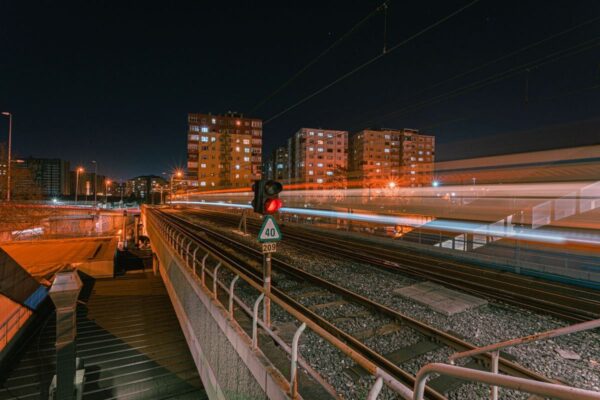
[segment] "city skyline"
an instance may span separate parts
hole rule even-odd
[[[364,69],[278,117],[274,117],[381,53],[383,15],[377,11],[351,35],[344,36],[354,25],[382,4],[378,0],[360,4],[292,5],[243,4],[202,6],[191,2],[178,3],[166,14],[161,6],[150,4],[142,10],[130,5],[64,3],[54,6],[33,2],[40,13],[30,16],[25,1],[5,4],[0,31],[4,59],[0,66],[3,78],[0,107],[14,115],[14,152],[21,157],[62,158],[77,164],[98,160],[107,176],[121,178],[165,171],[185,165],[186,114],[200,110],[221,113],[231,110],[264,120],[265,154],[283,144],[283,140],[302,126],[327,127],[354,133],[362,129],[412,127],[436,134],[440,160],[471,156],[460,143],[481,142],[478,155],[489,154],[520,131],[567,125],[576,125],[586,120],[597,129],[596,110],[600,97],[596,89],[600,75],[594,43],[589,41],[600,30],[594,17],[600,5],[592,1],[579,2],[564,19],[560,2],[531,1],[520,5],[517,13],[509,5],[478,2]],[[470,3],[466,1],[437,2],[433,8],[420,4],[402,5],[389,2],[386,44],[389,48]],[[530,140],[515,142],[515,150],[529,151],[546,147],[564,147],[564,138],[558,134],[544,135],[545,141]],[[342,41],[281,91],[269,96],[341,37]],[[578,135],[575,145],[597,143],[593,133]],[[485,85],[485,80],[516,68],[516,72]],[[216,25],[232,22],[230,31],[217,33]],[[5,121],[0,122],[0,142],[5,139]],[[207,16],[198,24],[193,17],[200,12]],[[482,88],[467,90],[470,84]],[[197,39],[206,38],[204,47]],[[120,147],[128,149],[123,157]]]

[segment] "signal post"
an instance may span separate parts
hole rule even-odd
[[[281,232],[272,214],[276,213],[282,206],[282,202],[279,198],[279,194],[284,187],[278,182],[270,180],[258,180],[253,184],[254,198],[252,202],[254,211],[265,216],[260,231],[259,229],[258,240],[262,244],[263,262],[263,290],[265,294],[263,316],[265,324],[271,328],[270,309],[271,280],[272,270],[271,265],[272,259],[271,254],[276,252],[276,243],[281,240],[282,236]]]

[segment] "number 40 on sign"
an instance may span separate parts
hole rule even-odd
[[[258,235],[258,241],[263,243],[276,242],[280,241],[282,237],[281,232],[275,220],[272,216],[266,216],[264,220],[261,228]]]

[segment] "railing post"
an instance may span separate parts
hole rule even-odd
[[[205,271],[206,261],[209,255],[209,253],[206,253],[202,260],[201,275],[201,282],[203,286],[207,286],[205,284]]]
[[[186,248],[186,265],[189,266],[189,258],[190,252],[189,254],[189,249],[192,243],[191,240],[188,243],[188,244]]]
[[[193,271],[195,279],[196,277],[196,254],[200,247],[199,246],[194,250],[193,254],[192,258],[193,258],[192,262],[193,266]]]
[[[290,394],[292,399],[295,399],[297,395],[297,370],[298,348],[299,340],[300,336],[306,327],[306,323],[303,322],[299,328],[295,332],[292,343],[291,356],[291,364],[290,387]]]
[[[229,306],[228,308],[229,310],[230,317],[233,321],[234,317],[233,311],[234,295],[234,288],[236,283],[239,278],[239,275],[236,275],[233,279],[230,284],[229,293]]]
[[[213,271],[213,294],[215,299],[217,299],[218,281],[218,271],[221,266],[221,262],[219,261],[217,265]]]
[[[383,378],[379,376],[376,380],[373,386],[369,392],[367,396],[366,400],[376,400],[383,386]]]
[[[257,350],[258,344],[257,330],[258,312],[259,306],[265,295],[266,294],[262,293],[260,295],[255,302],[253,309],[252,333],[252,348]]]
[[[498,374],[499,360],[499,350],[495,350],[497,351],[492,352],[491,357],[492,364],[491,365],[491,372],[495,374]],[[498,387],[494,385],[492,386],[491,387],[491,400],[497,400],[498,398]]]

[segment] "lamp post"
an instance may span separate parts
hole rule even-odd
[[[108,194],[108,186],[112,183],[109,179],[105,179],[105,204],[107,204]]]
[[[81,167],[78,167],[76,170],[76,177],[75,196],[75,203],[77,203],[78,199],[78,190],[79,174],[85,170]]]
[[[11,158],[12,136],[12,114],[8,112],[2,112],[2,115],[9,117],[9,123],[8,144],[7,177],[7,192],[6,199],[8,202],[12,199],[10,198],[11,192]]]
[[[98,163],[94,160],[92,160],[92,164],[93,163],[95,167],[94,180],[94,207],[98,206],[97,205],[97,179]]]
[[[174,188],[173,183],[174,177],[176,176],[181,179],[182,173],[181,171],[176,171],[175,173],[171,175],[171,191],[170,200],[171,206],[173,203]]]

